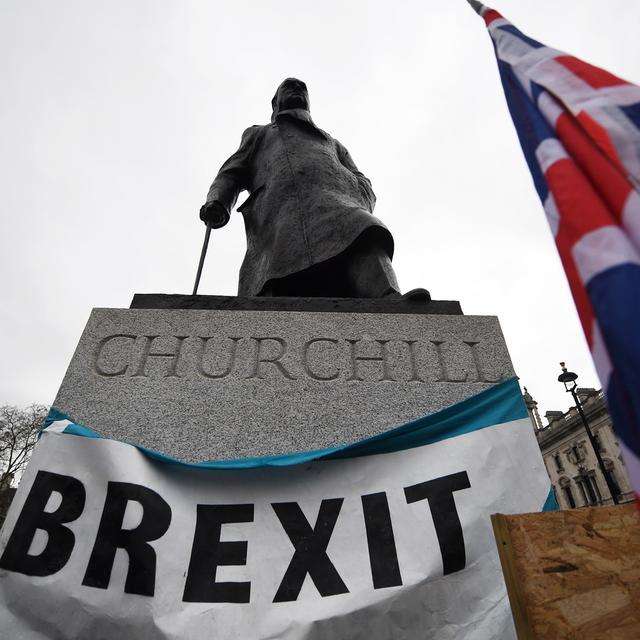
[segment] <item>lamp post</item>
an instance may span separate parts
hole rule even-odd
[[[594,451],[601,472],[604,478],[611,496],[615,504],[619,504],[619,498],[618,493],[606,469],[598,447],[583,410],[576,392],[577,385],[576,381],[578,377],[576,373],[568,371],[564,362],[561,362],[562,373],[558,376],[558,381],[564,384],[566,392],[570,392],[583,423],[589,440]]]

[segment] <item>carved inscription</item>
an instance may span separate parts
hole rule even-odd
[[[94,373],[102,377],[117,377],[125,375],[128,368],[128,364],[127,355],[124,356],[124,363],[119,365],[115,369],[107,367],[100,363],[103,350],[117,341],[129,343],[136,340],[136,336],[129,334],[115,334],[106,337],[99,341],[95,352],[93,366]],[[124,346],[120,344],[121,350]]]
[[[170,351],[152,351],[151,349],[155,340],[161,336],[157,335],[146,335],[142,337],[144,341],[143,345],[142,354],[137,367],[131,377],[148,377],[146,370],[149,359],[154,358],[170,358],[167,362],[167,368],[163,377],[167,378],[178,377],[176,372],[181,355],[184,341],[188,336],[174,336],[176,344],[174,350]]]
[[[287,370],[281,361],[287,350],[287,344],[284,339],[277,337],[261,337],[259,338],[250,338],[255,344],[255,354],[253,360],[253,368],[251,374],[246,378],[250,379],[255,378],[264,379],[263,370],[265,364],[270,364],[285,378],[291,380],[295,379]]]
[[[488,377],[484,370],[484,366],[480,358],[477,347],[481,344],[477,341],[464,341],[462,342],[470,348],[478,377],[478,381],[482,382],[495,383],[500,381],[504,378],[501,375],[497,377],[493,378]]]
[[[230,375],[235,364],[238,342],[243,338],[237,337],[229,337],[227,340],[230,344],[225,356],[220,356],[226,363],[220,372],[212,372],[212,366],[209,360],[209,343],[213,337],[198,337],[201,342],[199,357],[197,359],[197,368],[198,374],[206,378],[213,379],[217,379],[224,378]]]
[[[477,340],[346,338],[320,336],[304,341],[292,341],[280,336],[233,336],[137,335],[120,333],[106,336],[97,343],[91,365],[96,376],[104,378],[127,378],[170,379],[196,376],[211,380],[230,378],[250,380],[281,380],[285,381],[310,380],[322,382],[413,383],[496,383],[512,374],[508,371],[496,371],[482,343]]]
[[[359,362],[377,362],[381,363],[382,374],[380,380],[394,380],[390,373],[390,368],[388,360],[389,355],[387,351],[386,346],[389,340],[381,340],[377,339],[372,342],[379,345],[379,355],[366,355],[358,354],[358,344],[364,342],[363,340],[357,340],[347,339],[346,341],[351,346],[350,351],[351,374],[346,380],[354,380],[365,381],[359,374]]]
[[[311,347],[317,344],[320,345],[338,345],[339,340],[330,338],[314,338],[304,343],[302,350],[302,365],[307,376],[315,380],[327,381],[336,380],[340,375],[340,370],[337,366],[333,367],[323,366],[324,372],[320,372],[320,367],[316,368],[312,368],[309,354]],[[324,353],[322,360],[326,361],[327,359],[330,361],[335,360],[335,353]],[[329,350],[328,346],[325,348]]]

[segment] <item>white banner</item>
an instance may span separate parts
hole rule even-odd
[[[489,514],[540,511],[548,496],[550,485],[516,381],[508,381],[463,403],[370,440],[329,452],[197,467],[163,459],[128,444],[87,436],[89,431],[63,420],[54,421],[44,432],[21,483],[0,536],[0,627],[3,637],[15,639],[74,638],[118,639],[356,639],[425,638],[482,640],[515,637]]]

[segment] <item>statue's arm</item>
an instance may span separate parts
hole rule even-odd
[[[236,203],[239,193],[248,187],[249,181],[249,170],[257,131],[260,127],[256,125],[245,130],[242,136],[240,147],[221,167],[210,188],[205,202],[200,211],[200,218],[206,222],[210,220],[215,228],[223,226],[229,221],[231,211]]]
[[[339,160],[346,168],[354,174],[358,182],[361,192],[369,204],[370,211],[373,212],[376,201],[376,197],[371,186],[371,182],[363,173],[359,171],[356,165],[345,146],[336,140]]]

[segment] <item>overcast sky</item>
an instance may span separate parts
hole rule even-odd
[[[235,150],[246,126],[268,122],[274,88],[287,76],[298,76],[308,84],[314,121],[346,145],[361,170],[371,179],[378,199],[376,212],[396,238],[395,266],[402,290],[424,285],[435,299],[459,299],[466,315],[498,315],[516,370],[544,410],[568,408],[569,402],[557,379],[560,359],[580,374],[581,386],[599,386],[554,245],[507,110],[490,39],[482,21],[463,0],[186,1],[134,0],[5,0],[0,5],[0,78],[1,265],[2,273],[0,404],[52,403],[92,307],[128,307],[134,292],[191,293],[204,230],[196,215],[219,165]],[[494,6],[528,35],[640,84],[639,0],[496,0]],[[234,296],[246,242],[240,213],[224,229],[214,232],[199,292]]]

